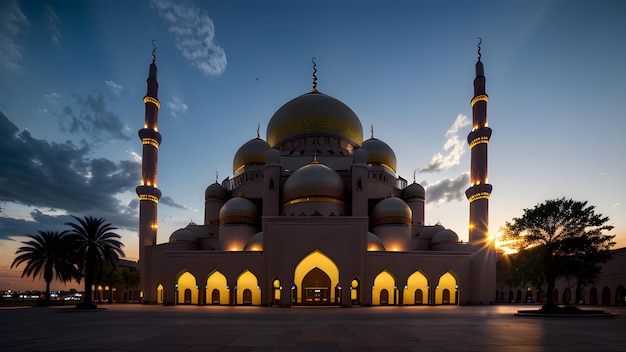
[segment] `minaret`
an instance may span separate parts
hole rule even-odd
[[[138,133],[143,145],[142,154],[142,173],[141,184],[135,189],[140,201],[139,222],[139,267],[141,275],[141,287],[144,295],[148,295],[143,301],[150,304],[150,273],[148,269],[150,265],[149,260],[146,256],[146,247],[156,245],[158,228],[157,219],[158,202],[161,196],[161,192],[157,187],[158,149],[162,139],[161,135],[158,131],[158,112],[160,105],[158,98],[157,68],[155,62],[155,55],[156,45],[152,52],[152,62],[149,68],[149,75],[147,79],[147,93],[143,100],[145,105],[145,119],[144,126]]]
[[[488,127],[487,116],[487,109],[488,97],[485,91],[485,83],[484,68],[481,59],[481,48],[482,38],[478,45],[478,59],[475,66],[476,76],[473,83],[474,87],[474,96],[471,101],[472,113],[472,129],[468,136],[468,142],[470,146],[471,154],[470,186],[466,191],[466,196],[469,202],[469,241],[475,252],[472,262],[472,281],[471,304],[485,304],[495,299],[495,241],[490,237],[488,218],[489,198],[493,188],[488,182],[488,143],[493,131]]]

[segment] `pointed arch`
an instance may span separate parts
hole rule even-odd
[[[182,271],[177,275],[176,286],[178,293],[177,304],[198,304],[198,288],[196,279],[194,275],[187,271]]]
[[[352,305],[362,304],[361,303],[361,281],[359,277],[355,276],[351,282],[350,287],[350,293]]]
[[[377,305],[396,304],[396,289],[397,291],[396,281],[395,277],[387,270],[385,269],[375,277],[373,284],[372,291],[372,305]],[[385,298],[387,298],[385,303]]]
[[[315,250],[303,258],[296,266],[294,272],[294,284],[296,288],[296,303],[300,304],[304,303],[303,298],[306,289],[303,285],[303,281],[305,276],[314,269],[318,269],[325,273],[330,278],[330,287],[327,287],[330,298],[328,303],[332,303],[336,301],[336,294],[334,288],[338,286],[339,282],[339,270],[336,264],[326,255],[319,250]]]
[[[241,273],[237,279],[236,296],[236,300],[235,304],[239,304],[260,305],[261,301],[261,290],[257,278],[251,271],[247,269]]]
[[[220,305],[229,305],[229,291],[226,277],[218,270],[215,270],[207,276],[206,285],[205,284],[206,289],[205,296],[207,300],[207,304]]]
[[[272,278],[272,305],[280,305],[281,303],[281,296],[283,287],[280,279],[277,275]]]
[[[457,275],[453,272],[449,271],[440,276],[435,292],[435,304],[458,304],[458,292],[459,288]]]
[[[164,302],[164,288],[162,284],[159,284],[156,289],[157,293],[157,304],[163,304]]]
[[[411,274],[407,280],[406,290],[404,291],[403,300],[402,304],[416,305],[423,304],[428,304],[429,290],[429,281],[425,274],[419,270]]]

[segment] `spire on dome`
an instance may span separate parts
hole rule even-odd
[[[153,49],[152,52],[152,62],[155,63],[156,58],[155,54],[156,50],[156,47],[155,40],[152,40]]]
[[[317,72],[315,59],[317,58],[315,57],[313,57],[311,61],[312,61],[313,65],[313,90],[311,91],[316,92],[318,92],[317,85],[317,78],[316,74]]]
[[[375,125],[371,124],[371,137],[373,140],[374,136],[374,126]]]
[[[260,124],[257,124],[257,138],[261,139],[260,138]]]
[[[478,37],[479,41],[478,46],[478,50],[477,57],[478,57],[476,65],[476,77],[483,77],[484,75],[484,69],[483,65],[481,61],[481,48],[482,38],[480,37]]]
[[[217,170],[216,171],[215,183],[217,184],[218,183],[219,175]]]

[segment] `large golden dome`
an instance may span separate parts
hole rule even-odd
[[[346,140],[356,146],[360,146],[363,141],[363,134],[361,122],[353,111],[346,105],[333,97],[317,92],[311,92],[295,98],[283,105],[272,117],[267,128],[267,140],[270,146],[275,147],[298,137],[325,136],[331,136]]]
[[[233,174],[237,175],[242,172],[245,167],[255,165],[264,165],[267,161],[266,152],[271,148],[268,143],[259,137],[258,137],[247,142],[239,148],[234,157],[233,162]]]
[[[286,205],[300,202],[311,201],[317,201],[344,202],[347,194],[345,182],[334,170],[322,164],[315,161],[312,163],[304,166],[295,171],[285,182],[283,189],[283,204]]]
[[[395,174],[397,165],[396,158],[394,151],[387,144],[381,140],[380,140],[373,137],[363,142],[361,148],[367,152],[366,163],[370,166],[381,166],[389,170]]]
[[[389,197],[378,202],[372,211],[372,215],[371,217],[373,226],[396,224],[411,225],[412,213],[410,208],[402,199],[395,197]]]

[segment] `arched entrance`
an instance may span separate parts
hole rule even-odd
[[[360,294],[361,287],[360,286],[360,280],[357,276],[351,281],[350,292],[351,300],[353,305],[356,305],[361,303]]]
[[[597,288],[593,287],[590,290],[590,296],[589,303],[592,305],[598,305],[598,299]]]
[[[260,305],[261,301],[261,293],[257,277],[253,273],[246,269],[237,279],[236,296],[236,300],[235,304],[256,305]]]
[[[282,284],[281,284],[280,280],[276,277],[272,280],[272,288],[273,292],[272,299],[272,305],[280,305],[281,301]]]
[[[185,271],[178,277],[176,286],[178,292],[176,304],[198,304],[198,290],[196,282],[196,278],[190,273]]]
[[[302,284],[303,295],[305,304],[330,304],[330,299],[331,281],[329,276],[322,270],[316,267],[307,273],[303,279]]]
[[[435,294],[435,304],[458,304],[458,282],[455,276],[450,272],[445,272],[439,279]],[[444,295],[446,292],[447,289],[447,299],[445,299]]]
[[[157,304],[163,304],[164,302],[164,298],[163,285],[161,284],[160,283],[157,287],[157,296],[156,294],[157,300]]]
[[[336,292],[339,282],[339,271],[337,266],[329,257],[317,250],[315,250],[300,261],[294,271],[293,304],[310,304],[314,305],[323,304],[339,304],[339,299]]]
[[[395,278],[386,270],[378,274],[374,280],[374,284],[372,288],[372,305],[381,305],[396,304],[396,299],[395,295],[397,287]]]
[[[403,300],[403,304],[413,305],[428,304],[429,291],[429,287],[428,280],[424,274],[419,271],[412,273],[407,280],[406,290],[404,292]]]
[[[571,289],[569,288],[565,288],[563,294],[562,304],[566,304],[566,305],[571,303]]]
[[[213,271],[208,277],[206,283],[206,290],[205,295],[209,300],[206,304],[219,305],[229,305],[229,291],[226,278],[221,272],[217,271]]]

